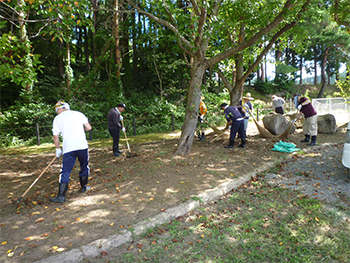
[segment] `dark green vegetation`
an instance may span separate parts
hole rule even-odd
[[[148,231],[137,243],[131,244],[120,251],[118,256],[108,256],[108,262],[349,262],[350,256],[347,245],[350,241],[348,223],[343,219],[344,215],[349,214],[349,210],[334,212],[328,211],[322,203],[290,190],[271,186],[266,183],[253,179],[253,180],[228,194],[216,202],[201,207],[188,214],[160,227]]]
[[[194,1],[169,1],[165,3],[156,1],[73,1],[19,0],[15,1],[0,1],[0,109],[1,147],[36,143],[34,124],[39,123],[41,137],[50,136],[51,122],[54,116],[53,107],[57,100],[64,100],[70,103],[73,109],[81,111],[87,115],[94,128],[93,138],[105,138],[109,135],[106,129],[105,118],[109,109],[122,101],[128,105],[126,114],[128,132],[132,133],[132,116],[136,118],[137,134],[173,130],[172,117],[176,129],[183,127],[184,137],[179,139],[192,145],[193,137],[185,141],[185,136],[190,136],[195,128],[200,95],[204,95],[211,112],[221,101],[229,101],[235,105],[244,92],[258,91],[265,95],[280,92],[288,98],[305,79],[303,72],[311,72],[314,76],[313,85],[319,85],[316,96],[322,97],[327,94],[326,85],[341,77],[340,68],[344,65],[348,73],[349,45],[349,8],[346,0],[318,1],[302,0],[295,1],[251,0],[198,2]],[[189,145],[182,145],[181,153],[190,149]],[[267,76],[268,70],[276,74]],[[273,64],[268,63],[272,56]]]

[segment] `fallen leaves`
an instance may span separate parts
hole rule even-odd
[[[44,218],[37,218],[39,219],[35,220],[35,223],[38,223],[44,221]]]
[[[66,250],[66,249],[61,247],[55,246],[54,246],[49,250],[52,252],[62,252]]]

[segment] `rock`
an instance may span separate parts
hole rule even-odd
[[[294,127],[295,125],[296,129],[298,129],[302,128],[304,120],[305,120],[303,113],[301,117],[299,117],[299,119],[294,123]],[[300,113],[297,111],[295,112],[290,113],[286,113],[283,115],[291,120],[294,120],[297,116]]]
[[[289,126],[292,120],[288,117],[286,117],[283,115],[272,112],[263,117],[263,122],[264,126],[271,134],[275,135],[279,135],[283,133]],[[295,126],[293,125],[290,130],[290,133],[293,133],[295,130]]]
[[[336,120],[333,114],[326,114],[324,115],[318,115],[317,122],[318,128],[318,132],[321,133],[333,134],[334,133],[337,131]]]

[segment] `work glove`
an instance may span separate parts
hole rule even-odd
[[[124,116],[120,115],[120,121],[123,121],[123,117]]]
[[[125,134],[126,130],[125,127],[122,127],[122,130]]]
[[[56,148],[56,157],[58,157],[59,158],[62,154],[62,149],[60,148]]]
[[[302,104],[299,104],[297,107],[298,110],[300,111],[302,107]]]

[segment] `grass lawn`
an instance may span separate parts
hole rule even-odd
[[[272,186],[261,180],[253,180],[228,194],[219,200],[199,208],[187,215],[176,219],[169,223],[150,230],[136,242],[118,249],[115,255],[105,255],[101,258],[89,262],[129,262],[280,262],[350,262],[350,253],[349,249],[350,237],[349,210],[330,210],[320,201],[306,197],[298,192],[283,188]]]

